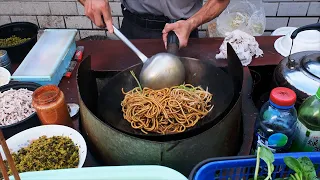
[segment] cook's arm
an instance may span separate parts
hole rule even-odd
[[[95,25],[102,28],[103,27],[107,26],[108,31],[111,33],[113,33],[113,25],[112,27],[113,21],[112,23],[111,9],[108,0],[77,0],[84,6],[85,10],[85,15],[91,19]]]
[[[200,10],[195,14],[187,20],[191,25],[192,29],[193,30],[201,25],[210,21],[220,15],[223,11],[228,5],[230,1],[231,0],[208,0]]]
[[[165,46],[166,47],[167,47],[166,43],[168,34],[170,31],[174,31],[178,37],[179,39],[180,47],[184,47],[187,46],[188,40],[191,32],[198,27],[203,24],[210,21],[220,15],[223,11],[228,5],[230,1],[231,0],[208,0],[203,6],[200,10],[187,20],[182,20],[175,23],[170,24],[166,24],[163,31],[163,39]]]
[[[78,0],[84,7],[85,1],[85,0]]]

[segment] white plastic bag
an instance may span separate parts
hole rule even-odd
[[[266,20],[265,13],[262,0],[250,0],[252,1],[244,0],[239,1],[234,3],[231,1],[230,5],[225,9],[217,19],[217,30],[221,36],[225,37],[227,32],[231,32],[237,29],[247,33],[253,36],[259,36],[263,34],[266,26]]]

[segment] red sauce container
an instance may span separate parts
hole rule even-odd
[[[63,93],[57,86],[53,85],[47,85],[39,88],[34,91],[33,96],[32,104],[35,109],[40,120],[44,125],[53,124],[63,125],[67,126],[72,127],[72,121],[68,111],[67,105],[65,101],[65,98]]]

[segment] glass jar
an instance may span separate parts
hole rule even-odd
[[[32,104],[36,111],[39,118],[44,125],[53,124],[63,125],[72,127],[72,122],[65,100],[64,94],[57,86],[53,85],[47,85],[39,88],[34,91],[32,99]]]

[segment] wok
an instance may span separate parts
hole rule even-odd
[[[212,157],[220,157],[236,155],[243,142],[243,124],[241,112],[243,73],[243,68],[237,56],[233,51],[228,49],[228,61],[213,60],[214,64],[225,66],[228,63],[227,71],[231,77],[234,84],[234,95],[231,102],[232,108],[228,109],[222,114],[227,114],[218,123],[206,130],[199,128],[196,135],[188,137],[182,136],[184,139],[171,139],[166,136],[160,137],[141,138],[124,133],[110,125],[107,121],[98,117],[98,110],[97,105],[99,94],[103,93],[101,90],[110,79],[111,75],[116,75],[119,71],[96,71],[91,68],[91,60],[90,56],[84,59],[80,65],[77,74],[77,78],[80,113],[81,117],[79,123],[82,133],[98,156],[97,158],[103,161],[103,165],[143,165],[158,164],[175,169],[187,176],[195,165],[199,162]],[[168,141],[161,141],[166,138]],[[155,138],[162,140],[152,140]]]
[[[201,120],[194,126],[181,133],[171,134],[166,134],[166,135],[154,133],[145,134],[138,129],[133,129],[128,121],[123,118],[123,114],[121,106],[121,102],[124,98],[121,89],[128,91],[138,86],[134,78],[129,71],[133,70],[137,75],[141,70],[142,64],[135,65],[123,71],[111,78],[108,82],[102,89],[98,98],[97,108],[98,110],[98,117],[103,121],[112,127],[126,134],[145,139],[160,141],[174,140],[187,138],[203,132],[220,122],[229,112],[239,98],[239,90],[234,88],[234,86],[242,75],[237,71],[231,71],[234,69],[239,69],[238,65],[242,68],[241,63],[230,44],[228,44],[228,54],[232,54],[232,58],[228,58],[228,63],[227,72],[223,71],[227,69],[216,67],[213,62],[185,57],[180,58],[186,70],[186,76],[185,83],[187,83],[204,88],[208,87],[208,91],[213,94],[212,103],[214,107],[210,113]]]

